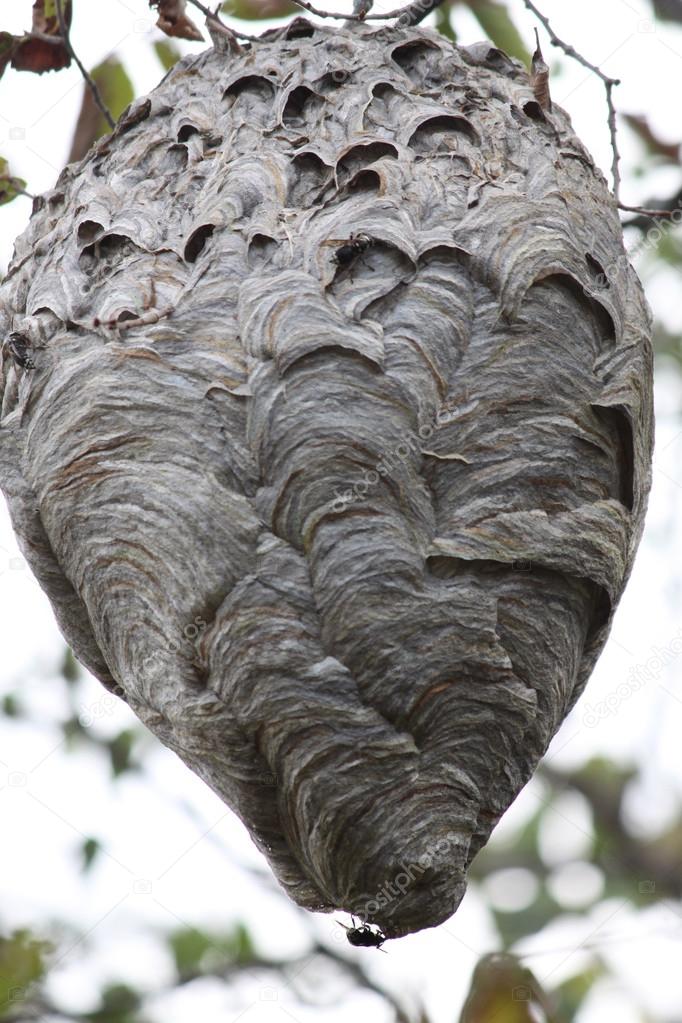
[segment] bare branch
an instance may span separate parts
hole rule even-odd
[[[610,135],[612,154],[613,195],[620,206],[619,194],[620,186],[620,155],[617,143],[617,137],[616,112],[612,97],[613,87],[620,84],[620,80],[608,76],[597,66],[591,63],[571,45],[565,42],[558,37],[552,28],[547,17],[540,12],[531,0],[524,0],[525,5],[543,25],[549,36],[552,45],[562,49],[565,54],[578,62],[601,79],[605,87],[608,115],[607,121]]]
[[[66,24],[62,7],[62,0],[56,0],[56,10],[60,28],[60,34],[64,45],[72,58],[77,65],[86,83],[92,94],[94,100],[105,119],[110,129],[114,129],[115,125],[115,121],[111,113],[102,100],[99,90],[95,82],[85,68],[75,52],[70,40],[68,27]]]
[[[198,9],[204,15],[208,22],[215,22],[221,27],[226,29],[240,39],[251,41],[260,41],[260,37],[243,33],[225,24],[219,16],[220,3],[217,7],[215,11],[212,11],[199,0],[188,0],[188,2]]]
[[[382,13],[369,14],[362,16],[321,11],[317,9],[307,0],[293,0],[296,4],[312,14],[325,18],[332,18],[351,21],[390,20],[396,18],[405,26],[417,25],[430,13],[442,4],[445,0],[417,0],[406,6]]]
[[[333,19],[347,21],[390,20],[394,18],[399,18],[403,24],[411,26],[419,23],[433,10],[442,4],[445,0],[417,0],[405,7],[399,8],[380,14],[352,14],[320,10],[307,0],[292,0],[302,9],[315,16],[325,19]],[[209,19],[224,24],[219,17],[199,0],[187,0]],[[253,41],[258,41],[259,37],[249,36],[229,28],[237,37]]]
[[[334,12],[328,12],[317,9],[307,0],[293,0],[296,5],[312,14],[322,18],[328,18],[346,21],[361,21],[365,19],[353,14],[349,14]]]
[[[682,211],[679,207],[676,209],[662,209],[648,208],[628,205],[618,201],[618,208],[625,211],[635,213],[644,217],[668,219],[672,219],[677,214],[681,213]],[[633,222],[627,222],[622,226],[630,226]]]
[[[538,19],[542,23],[550,37],[552,45],[562,49],[566,54],[576,60],[601,78],[604,82],[613,85],[620,84],[620,80],[609,77],[596,66],[592,64],[570,45],[561,40],[552,29],[547,17],[540,12],[530,0],[524,0],[525,5]]]
[[[425,17],[442,4],[445,0],[416,0],[404,8],[395,10],[381,15],[368,15],[366,20],[382,18],[391,18],[395,17],[399,18],[401,24],[405,26],[413,26],[419,24]]]
[[[604,80],[608,112],[607,120],[610,137],[612,153],[612,163],[613,193],[618,205],[620,202],[620,155],[617,142],[617,131],[616,112],[612,97],[612,91],[615,84],[619,84],[617,80]]]

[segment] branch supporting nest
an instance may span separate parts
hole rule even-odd
[[[352,14],[320,10],[307,0],[293,0],[298,6],[312,15],[325,19],[334,19],[346,22],[353,21],[362,22],[368,20],[385,20],[398,19],[400,24],[407,26],[417,25],[430,13],[442,4],[445,0],[416,0],[407,6],[379,14]],[[224,25],[216,12],[214,13],[199,0],[188,0],[191,4],[203,13],[207,19],[216,21],[220,24]],[[249,36],[230,29],[237,37],[250,40],[257,41],[258,37]]]
[[[240,39],[256,42],[259,41],[259,37],[243,33],[225,24],[219,16],[220,5],[219,3],[214,12],[199,0],[189,0],[187,1],[200,11],[205,17],[207,21],[217,23],[217,25],[229,30],[233,35]]]
[[[617,139],[617,113],[613,100],[613,88],[620,84],[620,80],[606,75],[600,68],[589,61],[572,46],[558,37],[552,28],[548,18],[542,14],[531,0],[524,0],[525,5],[541,23],[549,35],[552,45],[559,48],[567,55],[598,76],[604,85],[608,114],[607,119],[612,151],[612,163],[611,170],[613,182],[613,195],[618,209],[651,217],[671,218],[675,211],[666,209],[657,210],[627,205],[621,202],[620,195],[621,176],[620,171],[620,155]]]
[[[115,120],[103,100],[96,83],[87,71],[77,55],[70,40],[69,30],[64,15],[62,4],[63,0],[56,0],[56,12],[59,23],[61,39],[69,54],[78,67],[86,83],[92,94],[94,100],[111,130],[115,128]]]

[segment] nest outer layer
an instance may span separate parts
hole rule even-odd
[[[292,899],[313,910],[349,909],[393,937],[437,924],[453,914],[465,890],[467,866],[533,770],[581,691],[602,648],[639,541],[650,480],[652,421],[650,318],[638,281],[625,256],[619,220],[606,184],[559,107],[543,112],[520,65],[486,43],[465,50],[425,28],[318,27],[299,19],[239,53],[212,50],[183,60],[39,200],[0,291],[0,327],[20,333],[36,368],[20,367],[4,346],[0,472],[19,541],[77,657],[238,813]]]

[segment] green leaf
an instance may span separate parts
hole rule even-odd
[[[15,694],[9,693],[2,697],[2,713],[6,716],[12,718],[16,718],[21,716],[23,712],[22,708]]]
[[[131,758],[131,752],[135,736],[133,731],[129,729],[124,729],[112,740],[106,743],[109,752],[112,771],[114,777],[117,777],[127,771],[137,769],[138,765],[133,762]]]
[[[438,32],[451,40],[456,43],[457,36],[452,24],[451,17],[452,6],[451,3],[445,3],[435,10],[436,19],[436,28]]]
[[[523,62],[524,66],[529,67],[531,57],[523,42],[521,37],[504,4],[491,0],[465,0],[488,38],[492,40],[496,47]]]
[[[0,33],[0,78],[11,58],[18,38],[5,30]]]
[[[181,54],[178,48],[172,43],[165,40],[154,41],[153,47],[155,51],[156,55],[165,71],[170,70],[180,58]]]
[[[87,837],[81,845],[80,850],[82,860],[81,871],[84,874],[88,872],[101,848],[99,841],[92,837]]]
[[[504,953],[492,953],[482,957],[475,968],[469,993],[460,1017],[460,1023],[540,1023],[558,1023],[549,999],[535,976],[515,956]]]
[[[283,17],[301,11],[296,5],[288,0],[228,0],[221,6],[221,12],[231,17],[249,21]]]
[[[64,654],[61,667],[61,676],[69,683],[73,683],[79,679],[79,666],[71,649],[67,647]]]
[[[91,70],[91,75],[100,92],[101,98],[116,120],[135,97],[133,85],[121,61],[111,56]],[[101,135],[109,130],[103,118]]]
[[[200,975],[221,974],[226,966],[239,965],[247,965],[255,961],[255,950],[249,932],[243,924],[237,923],[228,934],[213,934],[193,928],[184,928],[171,933],[168,938],[169,947],[174,959],[179,978],[184,980]]]
[[[98,88],[101,98],[116,120],[134,99],[134,90],[129,77],[122,63],[112,55],[91,70],[90,74]],[[84,84],[83,98],[68,160],[70,162],[82,159],[96,140],[111,130],[95,102],[88,86]]]
[[[600,962],[596,961],[584,971],[563,982],[553,994],[557,1007],[559,1018],[569,1020],[575,1019],[581,1007],[584,1000],[595,982],[605,976],[606,970]]]
[[[5,159],[0,158],[0,206],[9,203],[19,195],[25,194],[26,182],[22,179],[12,176],[9,171],[9,165]]]
[[[18,1005],[26,999],[30,987],[44,975],[46,968],[45,957],[52,948],[49,942],[33,939],[27,930],[17,930],[8,938],[0,937],[0,1017],[7,1015],[15,1015]]]
[[[168,939],[170,950],[174,958],[178,977],[183,978],[194,975],[200,972],[200,962],[211,944],[211,940],[207,934],[194,928],[188,928],[173,932]]]
[[[89,738],[88,733],[78,717],[74,715],[61,722],[61,727],[64,737],[67,749],[74,749],[78,742]]]
[[[100,1007],[93,1012],[87,1014],[85,1018],[93,1023],[132,1023],[133,1016],[141,1006],[142,999],[139,993],[128,985],[121,983],[107,985],[102,991]]]

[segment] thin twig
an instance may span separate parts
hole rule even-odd
[[[75,52],[70,40],[69,34],[69,30],[66,24],[62,7],[62,0],[56,0],[56,10],[60,28],[60,33],[63,43],[71,57],[77,65],[86,83],[92,94],[94,100],[108,124],[109,128],[113,130],[115,126],[115,121],[106,105],[104,104],[96,84],[85,68]]]
[[[363,16],[318,10],[307,0],[293,0],[297,5],[312,14],[324,18],[330,18],[348,21],[390,20],[397,17],[404,26],[413,26],[419,24],[428,14],[442,4],[445,0],[416,0],[407,6],[382,13],[374,13]]]
[[[565,54],[574,59],[601,79],[605,87],[608,115],[607,121],[611,140],[612,158],[613,193],[616,203],[620,206],[619,192],[620,188],[620,155],[617,143],[616,109],[613,103],[612,92],[614,86],[620,84],[620,80],[607,75],[597,66],[588,61],[571,45],[565,42],[558,37],[552,28],[547,17],[540,12],[531,0],[524,0],[525,5],[543,25],[549,36],[552,45],[562,49]]]
[[[381,14],[377,13],[364,16],[346,13],[324,11],[317,8],[308,0],[292,0],[297,6],[315,16],[325,19],[362,22],[372,20],[390,20],[397,17],[406,25],[416,25],[432,11],[442,4],[445,0],[417,0],[405,7],[400,8]],[[187,0],[208,18],[215,20],[220,24],[224,24],[219,17],[199,0]],[[252,41],[258,41],[259,37],[246,35],[226,26],[239,38],[246,39]]]
[[[414,0],[414,2],[403,8],[396,9],[383,14],[368,14],[364,20],[371,20],[398,18],[404,26],[413,26],[418,24],[430,13],[442,4],[445,0]]]
[[[604,80],[608,112],[608,116],[607,120],[610,137],[612,153],[612,163],[613,193],[617,204],[620,204],[620,155],[617,142],[617,131],[616,112],[612,97],[612,91],[615,84],[619,84],[618,80]]]
[[[570,45],[561,40],[552,29],[546,16],[541,13],[530,0],[524,0],[525,5],[538,19],[542,23],[550,37],[552,45],[559,47],[568,55],[599,76],[604,82],[613,85],[620,84],[620,80],[612,78],[600,70],[600,68],[592,64]]]
[[[678,208],[674,210],[668,209],[654,209],[628,205],[618,202],[618,208],[625,211],[635,213],[644,216],[654,218],[663,218],[672,219],[676,213],[682,213],[682,209]]]
[[[220,4],[216,11],[212,11],[199,0],[189,0],[188,2],[198,9],[205,16],[207,20],[211,20],[217,23],[221,26],[228,29],[235,36],[242,39],[254,42],[260,41],[260,37],[246,34],[226,25],[219,16],[218,12]]]
[[[366,19],[359,18],[357,15],[343,13],[322,11],[316,8],[306,0],[292,0],[296,5],[316,16],[323,18],[328,18],[346,21],[361,21]]]

